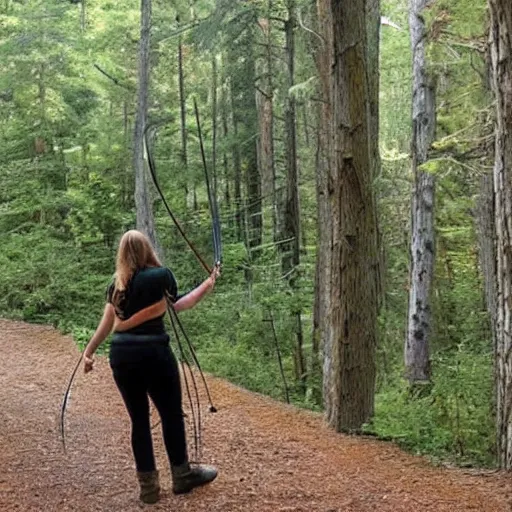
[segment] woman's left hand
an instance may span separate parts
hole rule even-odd
[[[216,264],[213,269],[208,279],[210,280],[210,284],[211,288],[213,288],[215,284],[217,278],[220,277],[220,265],[218,264]]]

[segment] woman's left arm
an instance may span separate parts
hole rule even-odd
[[[206,294],[214,288],[216,280],[220,275],[220,266],[215,266],[210,275],[206,280],[193,290],[178,300],[173,305],[173,309],[178,312],[190,309],[196,305],[199,301],[203,299]]]
[[[83,353],[84,361],[84,372],[86,373],[90,372],[93,368],[94,361],[93,356],[96,350],[111,332],[114,324],[115,316],[115,310],[112,304],[108,303],[105,306],[102,318],[94,334],[87,345]]]

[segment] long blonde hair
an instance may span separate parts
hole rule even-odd
[[[113,302],[117,307],[127,288],[128,284],[136,271],[148,267],[161,267],[162,265],[157,256],[155,251],[146,235],[139,231],[135,230],[128,230],[122,237],[119,244],[116,261],[115,286],[113,297]]]

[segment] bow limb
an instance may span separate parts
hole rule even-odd
[[[196,99],[194,97],[194,107],[201,153],[204,172],[208,196],[210,211],[212,222],[212,234],[213,240],[215,265],[220,265],[222,258],[222,249],[220,224],[216,194],[212,190],[209,177],[204,147],[199,112]]]
[[[64,451],[66,451],[65,432],[65,414],[71,390],[72,385],[76,374],[84,357],[84,353],[82,353],[71,375],[70,379],[68,383],[61,407],[60,422],[60,428],[61,438],[63,446]]]
[[[169,206],[159,185],[156,173],[156,168],[152,153],[151,152],[148,137],[148,132],[150,128],[149,124],[144,131],[144,138],[148,160],[148,165],[153,182],[162,201],[166,209],[174,224],[185,241],[207,273],[211,274],[212,270],[206,263],[187,236]]]

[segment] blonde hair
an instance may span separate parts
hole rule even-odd
[[[136,271],[148,267],[161,267],[162,265],[157,256],[155,251],[146,235],[139,231],[135,230],[130,230],[125,233],[120,240],[116,260],[115,287],[113,297],[113,302],[117,307],[127,288],[128,284]]]

